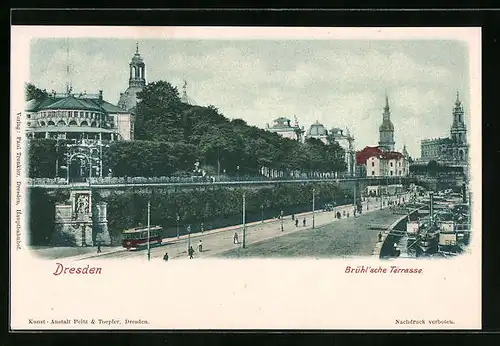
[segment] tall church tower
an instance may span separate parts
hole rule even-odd
[[[386,104],[384,108],[383,119],[382,123],[379,128],[380,137],[379,142],[379,146],[382,150],[387,151],[394,151],[395,144],[394,137],[394,127],[390,119],[390,111],[388,97],[386,94]]]
[[[129,64],[129,86],[125,92],[120,94],[120,99],[117,106],[125,110],[130,111],[136,106],[137,102],[137,93],[141,91],[145,87],[146,83],[145,74],[145,64],[142,57],[139,52],[139,47],[137,42],[136,47],[136,51],[131,60]]]
[[[452,145],[453,159],[461,161],[467,161],[468,154],[468,150],[467,137],[466,138],[467,131],[464,119],[464,111],[463,106],[459,98],[459,94],[457,91],[457,96],[453,110],[453,122],[451,128],[451,135]]]

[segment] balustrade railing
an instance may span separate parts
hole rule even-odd
[[[195,183],[203,183],[210,184],[222,182],[222,183],[241,182],[250,182],[290,181],[336,181],[354,179],[380,180],[390,182],[399,182],[403,177],[349,177],[345,176],[336,178],[330,177],[304,177],[300,176],[290,177],[276,177],[254,176],[242,176],[238,177],[230,176],[208,176],[200,177],[196,176],[190,177],[172,177],[162,176],[160,177],[98,177],[71,179],[70,183],[76,182],[94,185],[137,184],[157,184],[166,183],[170,184]],[[27,181],[28,185],[68,185],[66,178],[29,178]]]

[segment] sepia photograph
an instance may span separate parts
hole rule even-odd
[[[461,280],[477,285],[475,295],[480,297],[480,276],[466,277],[469,271],[480,272],[481,242],[480,196],[480,73],[480,30],[472,28],[452,28],[435,38],[424,33],[426,28],[389,30],[313,28],[314,33],[292,28],[212,28],[213,32],[192,27],[161,31],[119,28],[20,28],[15,34],[22,36],[24,63],[15,67],[24,77],[16,82],[15,99],[12,110],[16,166],[11,188],[14,223],[11,234],[13,253],[23,253],[23,259],[11,258],[15,265],[40,265],[51,282],[71,277],[78,281],[104,276],[110,266],[128,266],[127,282],[146,274],[148,264],[178,270],[200,270],[206,266],[238,266],[260,260],[271,268],[276,261],[333,261],[336,278],[383,274],[404,284],[404,277],[423,277],[428,267],[443,268],[463,259]],[[432,314],[433,319],[390,317],[389,327],[459,328],[458,318]],[[90,328],[89,322],[78,323],[71,317],[21,319],[30,328]],[[164,327],[144,318],[101,318],[101,327]],[[110,279],[119,285],[118,268]],[[219,281],[213,277],[203,282],[203,286]],[[472,316],[480,316],[479,301]],[[357,280],[355,286],[372,284]],[[437,269],[432,275],[442,275],[443,269]],[[166,285],[174,278],[165,274]],[[408,293],[419,291],[415,285]]]

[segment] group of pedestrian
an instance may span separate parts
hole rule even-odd
[[[189,257],[189,259],[193,259],[194,257],[195,250],[194,250],[192,245],[189,245],[188,248],[187,252]],[[199,240],[198,247],[200,253],[203,252],[203,244],[202,240]],[[169,259],[169,257],[168,252],[165,252],[163,259],[164,261],[168,261]]]
[[[306,228],[306,218],[303,218],[302,223],[304,228],[305,226]],[[299,227],[299,219],[295,219],[295,226],[298,227]]]

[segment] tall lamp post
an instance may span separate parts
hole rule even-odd
[[[353,196],[353,200],[354,214],[353,216],[356,217],[356,206],[357,208],[356,201],[356,192],[357,194],[356,187],[356,179],[354,182]]]
[[[264,206],[265,205],[261,204],[261,223],[264,223],[264,216],[263,212]]]
[[[55,174],[56,176],[56,180],[59,176],[59,154],[60,150],[59,141],[59,137],[57,137],[56,142],[56,170]]]
[[[281,210],[280,215],[281,225],[281,229],[282,233],[284,231],[283,222],[283,210]]]
[[[179,222],[180,218],[178,213],[176,216],[176,227],[177,239],[179,239]]]
[[[243,191],[242,204],[242,215],[243,233],[243,240],[242,247],[245,248],[246,246],[246,220],[245,216],[246,212],[246,198],[245,191]]]
[[[315,226],[315,192],[316,192],[315,188],[313,188],[312,193],[312,227],[314,230]]]
[[[148,203],[148,207],[147,224],[147,228],[148,232],[147,233],[148,238],[147,247],[147,254],[148,262],[150,259],[150,222],[150,211],[151,203],[149,199]]]

